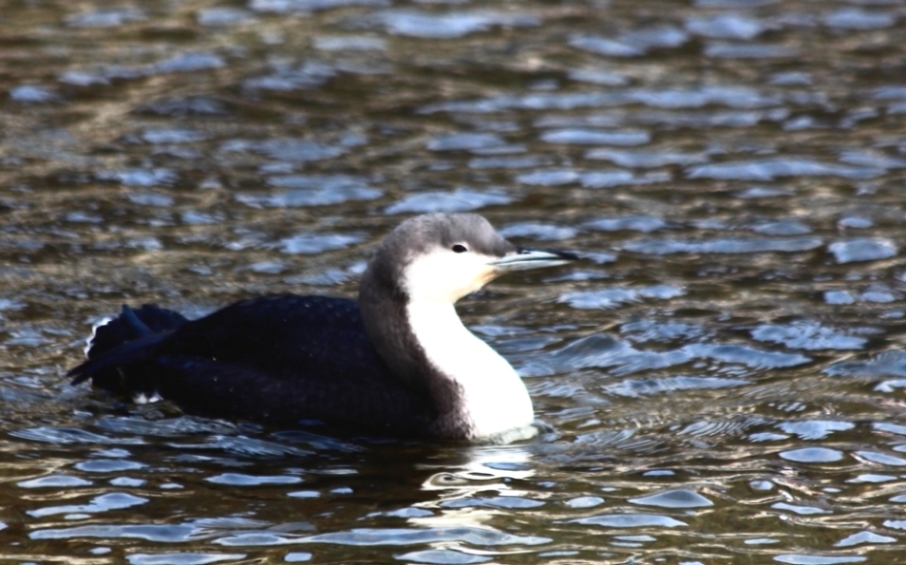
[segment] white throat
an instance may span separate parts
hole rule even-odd
[[[409,302],[406,311],[412,332],[423,349],[429,362],[441,373],[459,385],[463,392],[463,417],[469,421],[472,439],[489,438],[507,435],[518,430],[529,430],[534,417],[531,400],[523,382],[510,364],[487,344],[475,336],[463,325],[452,304],[427,300]],[[529,437],[534,434],[526,432],[519,437]]]

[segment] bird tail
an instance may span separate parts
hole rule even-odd
[[[122,368],[150,358],[156,345],[178,328],[187,322],[186,318],[175,312],[147,304],[135,310],[124,304],[118,317],[108,319],[95,326],[86,348],[87,360],[68,372],[66,376],[73,377],[72,384],[77,385],[91,378],[93,385],[117,393],[134,393],[136,388],[133,384],[128,383]]]

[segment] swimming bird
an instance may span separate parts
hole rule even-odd
[[[519,248],[500,235],[485,218],[474,214],[428,214],[402,221],[379,245],[361,278],[358,301],[329,296],[269,295],[238,302],[195,320],[150,304],[134,309],[124,305],[121,314],[96,327],[87,349],[87,360],[69,372],[74,386],[90,378],[93,385],[140,402],[168,398],[186,412],[206,416],[288,424],[312,420],[373,435],[472,440],[530,436],[534,417],[531,399],[520,377],[506,360],[464,326],[453,304],[505,272],[564,264],[578,257],[568,252]]]

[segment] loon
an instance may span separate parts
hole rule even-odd
[[[473,214],[427,214],[405,220],[381,242],[361,277],[358,302],[334,296],[268,295],[237,302],[192,322],[176,312],[146,304],[134,310],[125,304],[119,316],[97,325],[86,349],[87,360],[68,372],[74,386],[89,379],[94,386],[139,402],[168,399],[185,412],[204,416],[283,424],[315,421],[372,435],[479,441],[515,434],[518,439],[532,436],[533,406],[525,385],[509,363],[462,324],[453,303],[506,272],[565,264],[579,257],[569,252],[518,248],[498,233],[484,217]]]

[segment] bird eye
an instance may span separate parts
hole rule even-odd
[[[458,253],[462,253],[467,251],[468,249],[463,245],[459,244],[455,244],[451,248],[453,252]]]

